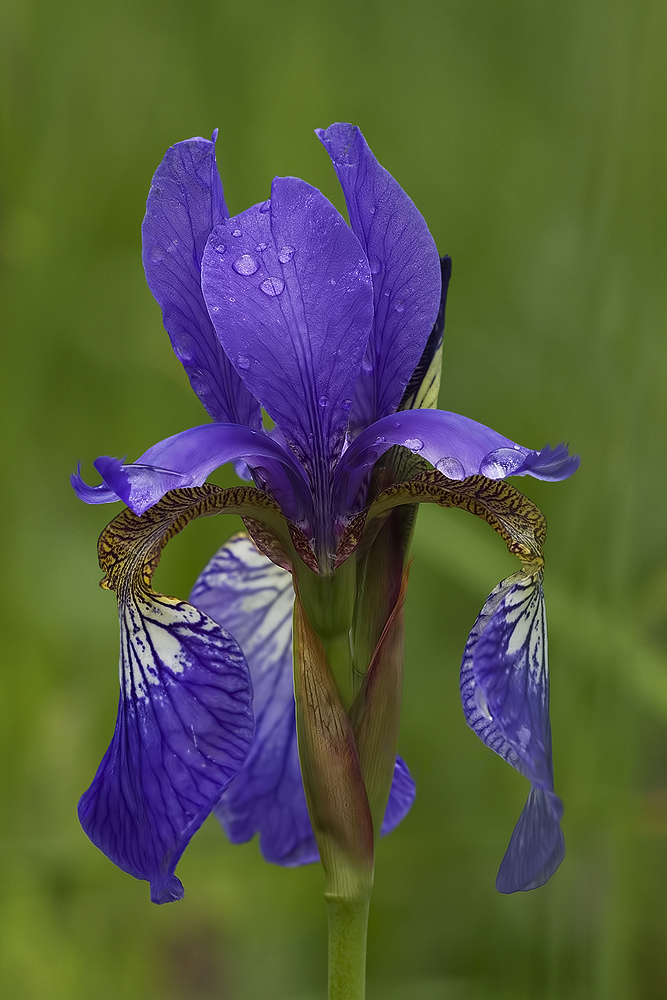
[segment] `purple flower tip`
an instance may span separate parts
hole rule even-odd
[[[554,448],[547,444],[544,448],[527,456],[526,461],[521,469],[521,473],[529,473],[535,478],[548,481],[560,481],[568,478],[576,472],[580,464],[580,459],[578,455],[570,455],[566,443],[560,443]]]

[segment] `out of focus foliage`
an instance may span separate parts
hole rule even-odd
[[[370,933],[369,1000],[539,1000],[637,1000],[665,996],[667,902],[667,463],[665,459],[667,340],[665,336],[667,9],[660,0],[562,0],[557,4],[488,0],[230,2],[4,0],[0,13],[0,236],[2,331],[2,695],[0,699],[0,979],[3,997],[15,1000],[313,1000],[322,995],[325,972],[325,921],[320,870],[283,871],[264,864],[255,843],[233,849],[211,819],[196,836],[179,869],[187,890],[183,903],[154,908],[145,887],[114,868],[82,835],[74,809],[111,735],[117,690],[115,605],[97,586],[96,536],[117,508],[85,508],[68,489],[68,472],[101,453],[135,457],[156,440],[206,419],[170,347],[141,271],[139,229],[150,178],[169,143],[220,127],[218,151],[231,212],[266,198],[273,173],[302,175],[342,205],[332,169],[311,129],[340,119],[359,123],[377,155],[413,197],[454,266],[448,309],[441,403],[535,447],[565,439],[583,456],[579,474],[561,485],[520,482],[550,519],[546,582],[551,631],[552,711],[557,787],[565,802],[566,862],[547,888],[507,898],[494,890],[494,875],[526,793],[525,782],[483,748],[465,726],[458,700],[458,668],[467,632],[489,589],[514,566],[491,530],[458,511],[421,511],[408,603],[405,702],[401,749],[419,784],[410,818],[380,847]],[[220,517],[193,525],[169,547],[157,583],[184,597],[204,562],[236,524]]]

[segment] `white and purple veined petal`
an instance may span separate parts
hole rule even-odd
[[[287,517],[295,521],[311,517],[310,489],[303,470],[291,452],[266,433],[236,424],[212,423],[189,429],[167,438],[148,449],[135,463],[129,463],[103,455],[93,463],[103,482],[97,486],[90,486],[83,481],[79,472],[71,477],[72,485],[78,497],[88,503],[104,503],[121,500],[139,515],[159,501],[169,490],[202,485],[215,469],[235,459],[243,459],[262,472],[267,491],[272,493]]]
[[[121,640],[119,709],[114,736],[91,785],[79,802],[79,818],[87,835],[116,865],[137,878],[150,881],[152,901],[162,903],[182,898],[184,888],[173,872],[185,847],[246,759],[253,738],[252,689],[246,660],[236,641],[213,620],[185,602],[151,593],[125,593],[119,603]]]
[[[162,311],[164,324],[176,355],[184,366],[192,387],[213,419],[224,422],[234,422],[257,428],[261,426],[260,406],[239,378],[221,346],[211,323],[201,290],[201,261],[206,242],[213,228],[228,216],[215,157],[216,130],[211,141],[198,137],[180,142],[170,147],[153,177],[142,227],[142,255],[147,282]]]
[[[207,244],[202,263],[202,285],[209,312],[222,345],[244,383],[271,416],[308,473],[315,500],[320,548],[331,544],[330,490],[332,470],[343,448],[355,386],[373,322],[372,284],[369,266],[361,244],[331,203],[316,189],[296,178],[275,178],[270,201],[250,209],[216,227]],[[221,241],[230,245],[229,253],[220,255],[215,248]]]
[[[244,843],[258,833],[264,859],[287,867],[317,861],[319,856],[307,809],[298,754],[294,698],[292,651],[292,613],[294,597],[291,575],[262,556],[245,534],[234,536],[218,551],[199,577],[191,595],[191,602],[230,631],[243,648],[253,680],[256,735],[246,763],[214,809],[231,841]],[[388,834],[406,815],[415,797],[414,783],[405,764],[399,757],[381,833]]]
[[[531,781],[531,791],[500,867],[496,883],[500,892],[513,892],[538,887],[548,880],[562,861],[566,849],[560,823],[562,804],[554,791],[552,763],[546,619],[541,573],[533,575],[520,571],[499,584],[488,598],[470,633],[463,657],[460,682],[465,720],[483,742]]]
[[[335,490],[338,504],[351,506],[367,469],[386,451],[394,445],[401,445],[423,458],[449,479],[460,480],[479,474],[491,479],[502,479],[514,475],[527,475],[550,481],[562,480],[573,474],[579,466],[579,458],[569,454],[564,443],[552,448],[548,445],[539,451],[529,449],[516,443],[483,424],[456,413],[432,409],[410,409],[386,416],[361,432],[344,454],[336,470]]]
[[[350,419],[350,431],[352,435],[397,409],[407,384],[419,361],[438,314],[441,295],[440,258],[434,241],[420,212],[390,173],[377,161],[358,127],[345,123],[335,123],[325,130],[317,129],[316,133],[329,154],[345,196],[351,227],[359,239],[369,260],[373,283],[374,316],[373,327],[355,393]]]

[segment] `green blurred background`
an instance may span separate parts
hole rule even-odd
[[[0,698],[0,993],[8,1000],[316,1000],[325,994],[325,917],[319,869],[279,870],[262,862],[256,843],[232,848],[212,819],[197,833],[179,868],[187,896],[175,906],[151,906],[146,886],[115,869],[82,835],[74,810],[111,736],[117,697],[117,623],[113,596],[100,590],[94,543],[113,510],[80,505],[68,487],[69,472],[100,454],[135,457],[156,440],[203,421],[203,412],[172,352],[141,270],[139,230],[150,179],[169,143],[220,127],[218,156],[232,213],[266,197],[273,174],[303,175],[343,207],[332,169],[311,129],[339,120],[358,122],[379,158],[413,197],[454,266],[448,309],[441,405],[475,418],[532,447],[567,439],[582,456],[581,472],[565,484],[518,483],[546,512],[555,770],[565,807],[566,861],[548,887],[509,898],[495,893],[494,875],[527,792],[526,783],[479,743],[462,722],[457,670],[467,633],[487,593],[515,565],[491,530],[462,513],[425,509],[420,516],[407,611],[407,662],[401,747],[419,786],[410,818],[379,848],[369,944],[369,1000],[604,1000],[663,997],[667,991],[667,584],[665,329],[667,10],[662,0],[423,0],[419,3],[336,0],[161,1],[1,0],[0,229],[2,332],[2,694]],[[201,567],[237,522],[220,518],[196,523],[170,545],[157,580],[166,591],[185,596]]]

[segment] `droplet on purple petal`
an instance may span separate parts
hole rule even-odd
[[[424,442],[419,438],[407,438],[403,443],[405,447],[410,449],[411,451],[416,452],[422,450],[424,446]]]
[[[464,467],[458,459],[450,456],[446,456],[439,459],[435,464],[435,468],[447,478],[451,480],[462,480],[466,478]]]
[[[502,447],[488,453],[482,460],[480,464],[480,473],[485,476],[492,479],[500,479],[512,474],[524,463],[524,457],[521,451],[517,451],[513,448]]]
[[[283,246],[280,251],[278,255],[278,259],[281,263],[285,264],[291,260],[293,256],[295,251],[294,247],[290,246]]]
[[[232,266],[235,272],[241,275],[249,276],[255,273],[258,269],[258,265],[254,258],[248,254],[244,254],[234,262]]]
[[[245,356],[242,355],[238,356],[236,361],[237,367],[243,370],[249,370],[251,362],[249,358]]]
[[[237,228],[232,231],[232,236],[236,238],[240,238],[242,235],[242,230]]]
[[[267,296],[272,297],[278,296],[283,292],[285,285],[283,280],[278,277],[270,277],[261,282],[260,288]]]
[[[164,253],[160,246],[154,246],[150,253],[150,260],[154,263],[158,263],[164,260]]]

